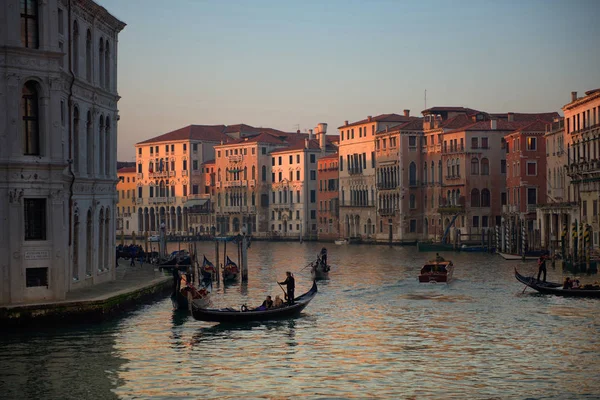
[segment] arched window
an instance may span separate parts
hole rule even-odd
[[[460,160],[458,159],[455,160],[456,166],[456,174],[459,178],[460,176]]]
[[[105,120],[105,173],[108,177],[111,173],[111,168],[112,164],[111,157],[112,152],[111,139],[110,120],[108,115]]]
[[[97,254],[98,258],[98,270],[104,270],[104,253],[105,255],[104,248],[104,234],[105,230],[104,225],[105,225],[104,216],[104,209],[101,209],[99,215],[99,224],[97,248],[98,250]]]
[[[255,175],[256,171],[255,172],[255,167],[253,164],[251,172],[251,179],[254,180],[256,179]]]
[[[489,175],[489,160],[486,158],[482,158],[481,163],[481,175]]]
[[[217,182],[221,182],[221,170],[219,167],[217,174]]]
[[[79,171],[80,145],[79,140],[80,130],[80,122],[79,111],[78,107],[74,107],[73,114],[73,140],[74,138],[73,147],[73,169],[75,172]]]
[[[447,177],[451,177],[452,176],[451,173],[451,162],[449,158],[447,161]]]
[[[490,207],[490,191],[487,189],[482,189],[481,194],[481,207]]]
[[[439,160],[438,165],[438,172],[439,178],[439,182],[441,185],[443,181],[442,174],[442,162],[443,161]]]
[[[427,162],[424,162],[423,169],[423,184],[426,185],[427,183],[427,178],[428,180],[427,173]]]
[[[98,155],[99,165],[98,174],[104,174],[105,170],[105,136],[104,121],[104,117],[102,114],[99,119],[99,126],[98,130],[99,134],[99,145],[98,143],[99,150]]]
[[[36,49],[39,48],[38,19],[38,0],[21,0],[20,2],[21,31],[21,41],[23,46],[27,48],[32,48]]]
[[[229,170],[227,167],[225,170],[225,181],[229,181]]]
[[[471,207],[480,207],[480,194],[478,189],[474,188],[471,192]]]
[[[87,111],[86,134],[86,152],[85,156],[87,157],[87,168],[86,173],[91,176],[94,172],[94,138],[92,126],[92,120],[91,111]]]
[[[243,180],[247,180],[247,166],[244,167],[243,176]]]
[[[409,166],[409,186],[416,186],[417,184],[417,177],[416,164],[413,162],[411,162]]]
[[[38,84],[33,81],[27,81],[23,87],[22,92],[21,106],[22,122],[23,146],[23,151],[24,155],[40,155],[39,115],[38,102],[39,97]]]
[[[86,277],[92,277],[93,255],[93,248],[94,250],[93,242],[93,222],[91,209],[87,212],[86,231]]]
[[[479,161],[478,159],[474,157],[471,161],[471,175],[479,175]]]
[[[416,208],[416,199],[414,194],[411,194],[409,200],[409,208],[412,209]]]
[[[73,41],[72,45],[73,59],[73,71],[76,77],[77,76],[79,75],[79,32],[78,25],[77,21],[73,21]]]
[[[102,38],[100,38],[99,41],[99,71],[98,73],[99,77],[99,81],[100,87],[104,87],[104,64],[105,60],[104,51],[104,42]]]
[[[435,169],[435,165],[433,160],[431,163],[431,183],[434,184],[435,182],[435,173],[434,175]]]
[[[262,168],[262,174],[261,178],[263,182],[266,182],[267,178],[266,166],[263,165]]]
[[[110,90],[110,80],[111,82],[110,75],[110,49],[109,42],[110,41],[106,40],[105,45],[105,50],[104,54],[105,58],[105,87]]]
[[[91,32],[88,28],[86,35],[86,80],[91,83],[92,81],[92,39]]]

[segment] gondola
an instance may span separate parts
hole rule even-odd
[[[325,280],[329,279],[329,272],[331,268],[329,265],[324,266],[320,263],[314,263],[312,264],[311,265],[311,276],[313,280]]]
[[[315,296],[317,292],[317,286],[314,280],[313,285],[309,291],[295,298],[294,304],[281,307],[258,311],[252,310],[243,311],[231,308],[211,309],[198,307],[194,302],[192,305],[192,315],[196,320],[216,322],[235,323],[240,323],[258,321],[263,321],[281,319],[297,316],[308,304]]]
[[[223,278],[223,282],[232,282],[237,280],[240,270],[239,272],[239,268],[227,255],[226,259],[226,263],[224,267],[222,272]]]
[[[577,297],[600,298],[600,287],[592,288],[563,289],[562,284],[549,282],[541,283],[543,282],[537,283],[537,280],[532,277],[527,277],[519,274],[515,267],[515,278],[529,287],[543,294],[551,294],[566,297]]]

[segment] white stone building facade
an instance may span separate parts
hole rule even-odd
[[[126,25],[91,0],[7,0],[0,3],[0,110],[0,212],[0,251],[6,255],[0,263],[0,304],[17,304],[64,299],[70,290],[115,279],[115,233],[117,122],[117,52],[118,34]]]

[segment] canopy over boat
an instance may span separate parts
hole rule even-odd
[[[572,289],[563,289],[562,284],[549,282],[542,282],[538,283],[537,280],[532,277],[527,277],[520,274],[515,267],[515,278],[519,281],[539,292],[545,294],[551,294],[566,297],[585,297],[600,298],[600,286],[590,287],[588,289],[587,285],[582,288]]]
[[[317,292],[317,286],[314,280],[310,290],[295,299],[292,305],[285,305],[281,307],[262,310],[254,310],[248,309],[247,311],[237,310],[232,308],[212,309],[197,307],[195,303],[192,304],[192,314],[195,319],[205,321],[219,322],[238,323],[257,321],[262,321],[294,317],[299,314],[315,296]]]

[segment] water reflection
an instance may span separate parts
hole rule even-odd
[[[455,263],[455,280],[449,285],[424,285],[416,282],[420,267],[431,255],[417,252],[411,247],[330,246],[331,280],[318,282],[319,293],[298,319],[239,325],[198,322],[185,313],[174,312],[168,298],[142,308],[111,325],[0,338],[0,382],[2,398],[68,398],[71,392],[85,398],[84,387],[97,398],[270,398],[283,397],[328,398],[594,398],[600,390],[595,371],[600,370],[598,300],[561,298],[532,294],[514,279],[514,265],[526,275],[537,271],[535,263],[508,262],[486,254],[441,254]],[[238,307],[242,304],[260,305],[265,296],[283,293],[276,283],[284,279],[286,269],[296,273],[297,293],[304,293],[311,285],[310,270],[302,269],[323,246],[318,243],[272,243],[254,242],[249,252],[249,281],[214,286],[211,299],[215,307]],[[562,281],[562,270],[548,268],[548,280]],[[197,247],[211,258],[213,243],[200,243]]]

